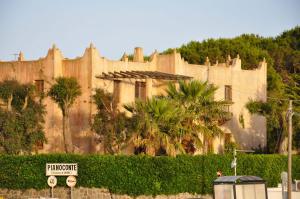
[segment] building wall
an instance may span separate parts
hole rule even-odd
[[[266,146],[266,122],[265,118],[257,115],[250,115],[244,105],[251,99],[266,101],[266,70],[267,64],[263,60],[257,69],[253,70],[241,70],[241,60],[236,58],[227,63],[211,65],[210,64],[202,65],[189,64],[181,58],[180,54],[175,51],[167,55],[160,55],[155,51],[151,56],[150,61],[146,62],[141,59],[142,53],[143,52],[141,48],[135,50],[136,61],[128,61],[128,59],[123,59],[119,61],[112,61],[100,56],[96,48],[91,44],[85,51],[82,57],[71,59],[64,58],[59,49],[54,46],[49,50],[46,57],[33,61],[24,61],[23,55],[19,57],[19,61],[0,62],[0,81],[7,79],[15,79],[22,83],[34,83],[35,80],[44,80],[46,93],[54,82],[55,78],[60,76],[75,77],[78,81],[82,90],[82,94],[71,108],[70,124],[76,152],[95,152],[102,148],[95,143],[94,136],[90,129],[91,120],[97,110],[91,96],[95,93],[95,88],[101,88],[109,92],[113,93],[114,86],[113,81],[96,78],[104,72],[106,73],[118,71],[155,71],[190,76],[197,80],[206,81],[216,85],[218,89],[215,95],[215,100],[220,100],[224,99],[224,90],[226,84],[232,86],[232,97],[233,105],[230,107],[233,114],[232,120],[227,123],[222,127],[225,132],[232,134],[234,139],[238,142],[241,148],[251,149],[253,147]],[[57,105],[48,97],[45,100],[47,114],[46,119],[45,130],[48,141],[41,152],[56,152],[63,151],[62,122],[62,115]],[[148,80],[122,79],[120,86],[121,91],[119,108],[122,110],[122,104],[131,103],[135,100],[135,81],[146,81],[146,94],[149,96],[164,94],[168,82],[160,80]],[[215,140],[214,146],[216,152],[222,151],[224,139],[221,137]],[[244,125],[239,120],[242,116],[244,120]]]
[[[266,146],[267,139],[266,136],[266,121],[265,117],[257,115],[251,115],[245,106],[250,99],[262,101],[266,101],[267,93],[267,63],[263,60],[255,70],[241,70],[241,61],[239,57],[232,59],[226,63],[201,65],[189,64],[181,58],[180,54],[175,51],[169,57],[175,60],[163,63],[168,64],[176,64],[173,66],[167,66],[175,69],[170,69],[169,73],[174,70],[176,74],[178,74],[190,76],[197,80],[206,81],[218,87],[215,96],[215,100],[224,100],[225,94],[225,85],[228,85],[232,87],[232,101],[233,103],[230,108],[234,117],[222,127],[224,131],[233,135],[233,140],[237,141],[240,148],[249,149]],[[222,151],[224,140],[222,137],[215,139],[214,146],[214,151]],[[163,67],[158,63],[158,69]],[[164,56],[162,60],[166,60]]]

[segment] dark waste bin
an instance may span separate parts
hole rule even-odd
[[[218,178],[213,182],[214,188],[214,199],[268,199],[267,192],[266,184],[264,180],[262,178],[255,176],[223,176]]]

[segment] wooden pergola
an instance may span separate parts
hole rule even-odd
[[[178,75],[166,73],[155,71],[125,71],[115,72],[117,71],[114,72],[102,73],[102,75],[96,76],[96,78],[108,80],[117,80],[126,78],[137,79],[148,79],[146,78],[165,80],[188,80],[193,78],[191,77],[182,75]]]

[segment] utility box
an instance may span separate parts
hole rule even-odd
[[[256,176],[223,176],[218,178],[213,182],[214,186],[214,199],[268,199],[267,193],[267,189],[265,181],[261,178]]]

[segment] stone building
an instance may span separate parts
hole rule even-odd
[[[124,54],[120,61],[112,61],[100,56],[92,43],[85,51],[83,56],[72,59],[64,58],[61,52],[54,44],[45,57],[37,60],[28,61],[24,59],[24,54],[20,53],[17,61],[0,61],[0,81],[8,79],[14,79],[22,83],[33,83],[40,91],[47,92],[56,78],[61,76],[77,78],[81,86],[82,94],[71,108],[70,126],[76,151],[85,153],[101,151],[101,147],[95,142],[93,133],[90,129],[91,121],[96,109],[91,97],[94,93],[96,88],[102,88],[107,91],[113,93],[115,99],[119,104],[119,108],[122,109],[122,104],[132,102],[137,98],[145,99],[154,95],[163,94],[168,82],[191,78],[211,83],[219,87],[214,97],[216,100],[229,99],[234,103],[229,107],[233,115],[232,119],[222,126],[226,135],[214,140],[214,152],[222,151],[225,142],[229,140],[235,140],[241,148],[249,149],[266,146],[266,119],[258,115],[250,115],[245,106],[249,99],[266,101],[266,85],[267,64],[264,59],[255,70],[242,70],[240,57],[228,58],[226,63],[210,63],[207,58],[205,65],[188,64],[175,50],[170,54],[162,55],[155,51],[150,57],[150,61],[145,61],[142,48],[135,48],[133,57],[133,61],[128,60],[128,56]],[[48,96],[45,100],[47,114],[45,126],[46,137],[49,143],[42,145],[41,152],[59,152],[64,150],[62,131],[61,112],[58,107]]]

